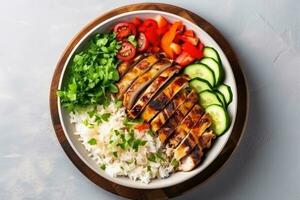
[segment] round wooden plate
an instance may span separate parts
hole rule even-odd
[[[125,6],[115,9],[97,18],[84,27],[71,41],[63,53],[56,67],[51,84],[50,95],[50,106],[52,121],[57,137],[62,147],[69,158],[80,171],[93,182],[106,190],[121,196],[134,199],[166,199],[180,195],[205,181],[219,170],[229,158],[233,151],[237,146],[243,133],[247,118],[248,104],[248,98],[246,81],[236,55],[228,43],[218,30],[198,15],[187,10],[173,5],[163,4],[142,3]],[[113,183],[97,174],[82,161],[75,152],[68,141],[64,132],[59,118],[56,91],[57,91],[60,77],[65,63],[72,50],[85,34],[87,33],[97,25],[107,19],[116,15],[127,12],[137,10],[158,10],[176,14],[187,19],[200,27],[204,30],[217,42],[224,52],[231,65],[236,82],[238,97],[237,113],[235,123],[229,139],[221,153],[218,156],[207,168],[191,179],[173,186],[159,189],[147,190],[130,188]]]

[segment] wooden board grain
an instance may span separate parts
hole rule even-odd
[[[63,53],[57,65],[52,79],[50,91],[50,107],[52,122],[57,138],[68,157],[81,172],[94,183],[106,190],[121,196],[133,199],[166,199],[180,195],[197,186],[204,182],[219,170],[229,158],[241,139],[247,120],[248,104],[249,104],[248,99],[247,87],[244,75],[240,66],[236,55],[229,44],[216,28],[195,13],[173,5],[156,3],[143,3],[139,4],[136,4],[124,6],[110,11],[98,17],[84,27],[71,41]],[[235,123],[230,137],[224,148],[217,158],[203,171],[189,180],[173,186],[159,189],[147,190],[130,188],[111,182],[97,174],[84,163],[78,156],[72,148],[66,137],[61,124],[58,112],[58,106],[56,93],[63,68],[66,61],[72,50],[82,37],[98,24],[107,19],[116,15],[135,10],[157,10],[172,13],[181,16],[194,23],[203,29],[217,42],[224,52],[230,63],[236,80],[238,99],[237,114]]]

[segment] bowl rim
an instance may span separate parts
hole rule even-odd
[[[51,115],[54,126],[57,136],[68,156],[71,157],[75,155],[70,156],[70,147],[74,154],[74,149],[66,137],[67,133],[66,135],[60,123],[60,119],[55,119],[60,112],[57,112],[57,104],[56,106],[53,104],[53,99],[57,99],[55,92],[58,87],[57,80],[57,74],[61,79],[63,77],[63,73],[62,73],[65,68],[66,62],[77,45],[82,42],[87,35],[94,29],[100,26],[100,22],[101,23],[105,21],[104,16],[106,16],[106,20],[110,18],[110,15],[115,14],[114,10],[115,11],[119,9],[119,11],[123,9],[123,15],[129,7],[135,7],[137,4],[125,7],[118,8],[103,15],[97,18],[90,23],[79,32],[74,38],[68,46],[60,60],[57,65],[53,78],[51,86],[50,97],[50,103]],[[210,35],[214,41],[216,41],[219,45],[220,43],[218,40],[224,41],[221,43],[225,43],[226,48],[230,50],[230,55],[234,58],[235,62],[235,66],[239,69],[240,73],[241,80],[244,86],[244,107],[244,120],[242,120],[241,131],[238,138],[236,138],[234,142],[236,147],[240,139],[245,126],[247,116],[247,112],[249,103],[248,99],[246,82],[242,71],[239,65],[236,57],[229,45],[217,30],[197,15],[186,10],[178,7],[165,4],[155,4],[158,5],[163,5],[171,8],[177,10],[179,9],[187,12],[194,17],[199,17],[201,22],[209,26],[213,30],[214,34],[218,36],[217,41],[214,36],[198,24],[188,19],[187,20],[195,24]],[[82,169],[83,166],[79,166],[71,159],[78,169],[94,182],[102,187],[103,187],[103,184],[99,184],[98,181],[92,180]],[[147,10],[150,12],[152,12],[148,10],[158,10],[160,9],[147,8],[147,6],[151,6],[148,4],[138,4],[138,5],[142,5],[143,9],[139,8],[135,10]],[[68,149],[66,150],[60,139],[59,135],[63,134],[65,138],[64,143],[68,143]],[[233,67],[232,63],[230,59],[222,47],[222,45],[219,46],[223,51],[227,58],[230,64],[231,68]],[[92,169],[89,169],[109,182],[110,181],[103,177]],[[231,135],[225,145],[231,142]],[[160,10],[164,12],[174,14],[174,13],[163,10]],[[53,107],[56,107],[56,113],[53,111]],[[196,176],[202,173],[205,169],[199,172]],[[236,75],[233,71],[234,78],[237,79]],[[239,99],[240,94],[239,90],[237,94]],[[60,125],[59,129],[58,131],[56,125]],[[174,186],[168,185],[166,187],[170,188]],[[239,105],[240,101],[238,99],[237,104]],[[234,128],[237,121],[236,121],[233,126]],[[219,154],[215,160],[221,155]],[[80,160],[84,162],[84,158]],[[177,182],[177,185],[182,183]],[[153,189],[160,189],[158,188],[150,188]],[[115,16],[116,18],[121,16]],[[82,163],[86,165],[88,163]],[[90,166],[84,166],[88,168]],[[190,181],[188,180],[182,180],[185,181]],[[236,115],[239,113],[237,111]],[[114,184],[119,184],[115,182]],[[139,188],[140,190],[144,188]],[[110,191],[112,189],[107,189]],[[221,150],[223,151],[224,147]],[[210,165],[212,165],[213,161]],[[123,186],[127,188],[129,187]],[[182,16],[185,18],[187,17]],[[237,87],[238,90],[238,84]],[[76,153],[76,148],[75,151]]]

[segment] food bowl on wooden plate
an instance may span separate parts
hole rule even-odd
[[[182,192],[202,182],[215,172],[228,158],[237,144],[243,131],[247,110],[247,92],[244,78],[235,56],[230,47],[220,34],[209,24],[201,18],[190,12],[177,7],[164,4],[140,4],[120,8],[116,10],[98,18],[88,25],[75,37],[67,48],[57,66],[52,83],[50,97],[50,104],[53,123],[59,140],[67,154],[76,166],[91,180],[102,187],[112,192],[118,193],[123,196],[132,197],[134,191],[142,191],[147,188],[147,193],[161,188],[164,191],[163,196],[173,196]],[[66,85],[69,80],[70,67],[75,56],[85,48],[92,37],[97,33],[109,32],[118,22],[131,21],[137,17],[142,20],[149,19],[154,19],[158,16],[161,16],[171,24],[177,21],[182,22],[186,30],[192,30],[200,39],[202,44],[206,47],[211,47],[216,50],[219,56],[214,58],[214,61],[218,59],[222,66],[224,77],[222,80],[222,85],[230,86],[232,95],[229,97],[222,93],[222,89],[218,91],[218,86],[215,79],[215,84],[209,84],[211,88],[210,93],[216,94],[218,101],[210,100],[216,96],[203,96],[203,91],[196,91],[199,95],[200,101],[207,102],[205,105],[200,103],[203,108],[203,112],[208,112],[213,124],[210,128],[211,131],[218,132],[217,128],[222,125],[214,125],[221,119],[218,118],[220,114],[213,109],[209,109],[210,104],[220,104],[224,109],[228,115],[226,119],[226,126],[223,131],[213,142],[210,148],[205,151],[205,156],[201,158],[201,162],[193,170],[187,171],[173,171],[168,177],[152,179],[148,184],[141,181],[135,181],[123,176],[112,177],[105,170],[109,164],[102,164],[103,167],[99,167],[99,158],[97,163],[90,155],[86,148],[92,148],[94,138],[88,138],[88,144],[83,145],[82,136],[74,133],[78,131],[73,123],[68,110],[61,103],[61,99],[56,96],[56,91],[62,90]],[[182,76],[186,73],[190,78],[189,86],[193,77],[197,75],[200,80],[207,78],[201,72],[188,71],[186,66],[181,66],[178,76]],[[184,184],[186,186],[171,194],[167,191],[179,187]],[[205,83],[211,83],[208,77]],[[208,68],[211,63],[204,63]],[[212,69],[213,74],[219,73]],[[158,91],[156,96],[151,98],[159,96]],[[159,92],[163,92],[163,87]],[[231,98],[229,103],[227,98]],[[127,113],[131,110],[127,108]],[[140,139],[132,139],[136,141]],[[146,144],[144,148],[148,148]],[[207,56],[210,55],[208,51]]]

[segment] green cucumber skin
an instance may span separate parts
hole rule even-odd
[[[211,105],[215,105],[213,104],[217,105],[223,106],[223,104],[219,97],[212,91],[208,90],[205,90],[199,93],[199,99],[200,105],[204,107],[205,108],[209,107]],[[201,99],[203,98],[200,98],[207,94],[208,92],[210,95],[214,95],[214,98],[215,96],[217,100],[219,104],[218,104],[215,102],[212,103],[212,104],[204,105],[203,104],[202,102],[201,104]]]
[[[203,55],[205,57],[210,57],[214,59],[222,66],[222,63],[218,52],[213,47],[207,46],[205,48],[204,46]],[[211,56],[207,54],[212,51],[213,51],[216,56],[216,59],[215,57],[211,57]]]
[[[192,79],[196,78],[200,78],[205,80],[210,83],[211,86],[215,86],[215,77],[214,72],[206,65],[201,63],[197,64],[198,63],[189,65],[184,69],[183,73],[189,75],[190,78]],[[212,77],[208,77],[208,78],[212,78],[211,82],[203,77],[196,76],[196,77],[191,76],[193,70],[196,70],[193,68],[197,68],[198,67],[205,68],[205,70],[206,70],[210,73]]]
[[[200,63],[207,65],[214,73],[215,77],[215,87],[216,87],[222,82],[224,74],[223,69],[221,63],[214,59],[215,58],[209,57],[205,57],[200,60]],[[213,70],[215,69],[210,65],[208,64],[211,63],[213,64],[211,65],[217,65],[217,70]]]
[[[220,92],[216,90],[215,92],[221,101],[223,105],[224,108],[228,107],[227,106],[226,100],[223,94]]]
[[[226,106],[227,106],[231,103],[233,99],[233,95],[232,92],[231,87],[225,84],[221,84],[218,88],[217,90],[221,93],[222,93],[226,101]],[[226,91],[224,91],[225,89]],[[226,94],[224,93],[226,92]],[[228,95],[227,93],[228,91]]]
[[[205,109],[209,114],[209,109],[211,109],[213,107],[217,106],[221,109],[222,109],[225,115],[225,128],[221,131],[223,132],[216,132],[214,129],[215,134],[219,137],[220,136],[226,132],[230,126],[230,119],[229,114],[225,108],[217,104],[213,104],[209,106]]]
[[[197,92],[198,93],[202,92],[203,91],[208,90],[213,91],[213,87],[211,85],[207,80],[197,77],[198,78],[193,78],[193,79],[189,81],[191,87],[195,89]],[[202,84],[206,84],[208,87],[208,89],[206,89],[199,91],[195,88],[191,86],[191,85],[193,81],[199,81],[204,83]]]

